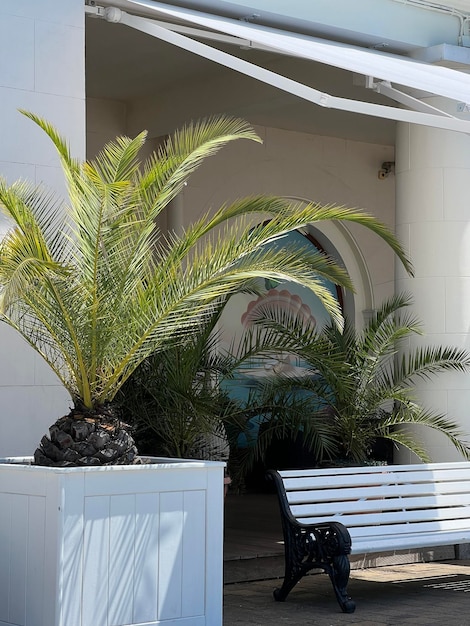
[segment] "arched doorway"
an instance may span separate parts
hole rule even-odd
[[[324,285],[337,300],[344,315],[360,326],[367,315],[372,314],[372,291],[366,267],[354,238],[342,224],[327,224],[320,230],[317,225],[308,227],[303,231],[294,231],[281,241],[274,242],[271,246],[280,247],[286,244],[298,246],[312,246],[318,251],[334,258],[336,262],[346,267],[355,284],[356,293],[346,293],[331,282],[324,281]],[[230,301],[222,319],[222,348],[229,349],[231,345],[236,348],[259,310],[268,305],[302,317],[320,329],[331,319],[319,298],[307,288],[291,283],[272,283],[265,281],[263,294],[258,296],[239,294]],[[302,364],[284,353],[258,366],[254,365],[239,369],[236,376],[224,384],[231,398],[243,406],[259,387],[260,379],[267,379],[274,374],[301,375]],[[283,468],[306,467],[315,463],[315,459],[303,443],[302,437],[291,438],[287,435],[279,439],[274,438],[266,454],[266,463],[258,463],[246,480],[246,485],[256,490],[263,487],[265,468]],[[246,430],[236,439],[236,446],[242,449],[254,446],[266,423],[266,415],[247,412]]]

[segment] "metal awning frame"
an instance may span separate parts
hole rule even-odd
[[[345,111],[354,113],[470,134],[470,121],[458,118],[447,113],[393,87],[389,81],[376,79],[366,75],[366,86],[414,110],[405,109],[368,102],[334,96],[308,86],[222,51],[214,47],[191,38],[198,37],[221,43],[228,43],[242,47],[252,48],[279,53],[278,49],[250,40],[199,28],[189,27],[134,15],[115,7],[96,7],[86,7],[86,12],[111,22],[120,23],[238,72],[322,107]],[[127,0],[129,5],[141,5],[162,12],[168,12],[173,15],[181,13],[181,19],[188,19],[188,14],[196,12],[182,10],[155,2],[144,0]],[[299,56],[292,52],[290,56]]]

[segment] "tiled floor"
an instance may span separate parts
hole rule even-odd
[[[366,626],[470,626],[470,561],[450,561],[444,562],[401,564],[385,560],[386,566],[352,570],[348,590],[357,605],[354,614],[341,614],[328,575],[314,574],[301,580],[284,603],[275,602],[271,592],[282,582],[275,578],[282,577],[284,561],[281,526],[277,500],[274,494],[245,494],[240,497],[229,493],[225,502],[225,578],[224,593],[224,626],[261,626],[275,624],[298,626],[313,624],[317,626],[346,626],[352,624]]]
[[[273,580],[224,585],[224,626],[267,626],[275,625],[304,626],[309,623],[318,626],[410,626],[470,626],[470,560],[446,563],[412,564],[352,571],[348,590],[357,605],[354,614],[345,614],[341,612],[337,603],[328,577],[322,574],[307,576],[298,583],[284,603],[275,602],[271,593],[278,583]]]
[[[228,494],[225,501],[225,531],[224,560],[243,559],[265,556],[283,555],[282,532],[279,509],[275,494],[246,494],[240,495]]]

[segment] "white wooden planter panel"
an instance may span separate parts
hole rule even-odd
[[[131,625],[218,626],[222,624],[223,475],[223,463],[196,462],[166,462],[168,463],[132,467],[55,469],[0,463],[0,626],[127,626]]]

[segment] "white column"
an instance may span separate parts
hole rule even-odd
[[[18,109],[29,110],[51,121],[68,140],[74,156],[84,158],[85,149],[84,2],[79,0],[1,0],[0,8],[0,174],[10,182],[20,178],[41,182],[62,193],[65,189],[57,157],[50,141],[32,122],[19,113]],[[0,324],[0,456],[31,454],[48,426],[69,409],[70,398],[53,374],[40,358],[6,326]],[[8,227],[4,219],[0,217],[0,233]]]
[[[407,291],[414,296],[414,312],[424,323],[425,337],[414,340],[414,344],[445,345],[470,348],[470,205],[469,194],[470,172],[470,136],[400,122],[397,130],[396,153],[396,224],[397,234],[410,252],[415,270],[414,278],[407,277],[399,265],[396,283],[397,291]],[[434,409],[458,421],[470,439],[470,374],[444,373],[428,382],[417,382],[417,392],[424,405]],[[443,437],[421,428],[419,433],[434,461],[456,460],[460,458],[454,447]],[[412,462],[416,459],[403,450],[396,459],[401,462]],[[444,107],[442,100],[434,98],[427,101],[435,106]],[[455,115],[457,107],[455,102],[448,111]]]

